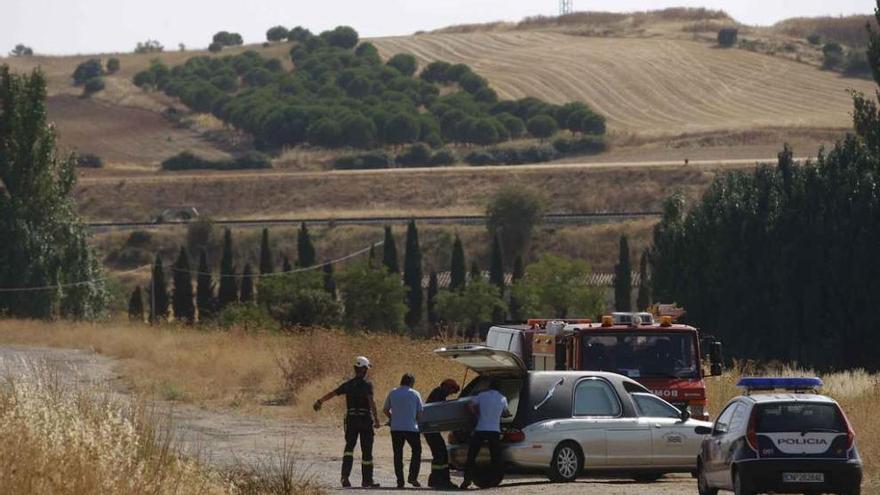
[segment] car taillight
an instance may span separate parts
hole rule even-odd
[[[847,436],[846,451],[850,450],[854,445],[855,438],[855,434],[850,422],[848,418],[838,404],[837,408],[839,413],[843,419],[845,423],[847,430]]]
[[[506,431],[505,431],[502,437],[502,440],[507,443],[517,443],[525,441],[525,433],[518,429],[511,429]]]
[[[746,438],[750,448],[752,448],[755,452],[759,452],[758,448],[757,425],[757,408],[754,408],[751,413],[748,425]]]

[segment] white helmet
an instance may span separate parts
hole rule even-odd
[[[368,358],[363,356],[360,356],[356,358],[354,366],[357,368],[371,368],[371,364]]]

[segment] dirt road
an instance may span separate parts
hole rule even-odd
[[[185,450],[201,457],[214,466],[221,468],[238,463],[254,464],[272,462],[288,446],[293,447],[297,458],[307,472],[332,490],[337,491],[343,445],[339,428],[299,421],[281,421],[223,411],[213,411],[167,402],[155,402],[158,411],[168,411],[172,417],[176,432]],[[0,376],[27,379],[34,368],[28,363],[45,363],[61,372],[61,376],[76,385],[108,387],[121,395],[126,394],[122,378],[115,371],[113,360],[90,352],[75,350],[20,347],[0,347]],[[639,484],[626,480],[585,480],[571,484],[550,484],[543,478],[510,478],[496,491],[510,495],[540,493],[567,494],[615,494],[668,495],[696,492],[696,483],[687,476],[670,476],[655,484]],[[377,435],[375,454],[377,480],[385,488],[394,484],[390,439],[387,429]],[[428,458],[423,465],[423,481],[427,478],[429,463]],[[372,490],[371,493],[397,493],[398,490]],[[352,481],[359,481],[357,462]]]

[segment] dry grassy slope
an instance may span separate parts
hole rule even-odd
[[[713,130],[745,129],[759,127],[849,127],[852,102],[846,90],[852,88],[867,92],[873,91],[875,84],[866,81],[842,78],[807,65],[742,50],[724,50],[699,42],[671,39],[605,38],[574,36],[544,31],[509,31],[454,34],[429,34],[373,40],[384,57],[399,52],[412,52],[423,62],[438,60],[468,63],[489,80],[503,98],[533,96],[555,102],[583,100],[608,117],[612,129],[621,132],[644,134],[674,134]]]

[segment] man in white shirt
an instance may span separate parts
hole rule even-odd
[[[472,399],[468,406],[471,413],[477,416],[477,424],[471,435],[464,478],[461,488],[466,489],[471,485],[473,477],[476,471],[476,460],[483,443],[488,443],[492,469],[498,472],[503,469],[500,448],[501,417],[511,417],[508,407],[508,402],[505,396],[500,393],[500,381],[492,380],[488,389],[482,392]]]
[[[421,487],[418,481],[421,459],[421,441],[419,433],[418,422],[423,409],[423,403],[419,392],[413,389],[415,378],[411,373],[406,373],[402,378],[399,386],[389,393],[384,404],[383,411],[390,420],[395,472],[397,479],[397,488],[404,488],[403,461],[403,453],[404,443],[408,443],[411,449],[412,454],[407,481],[414,487]]]

